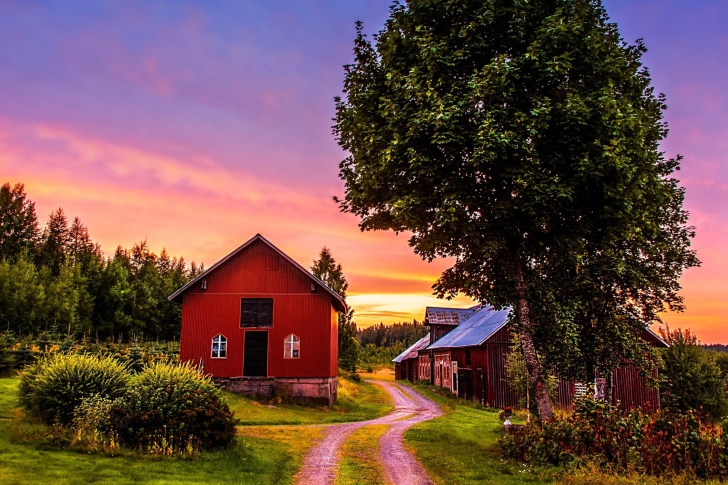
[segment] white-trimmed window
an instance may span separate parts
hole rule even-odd
[[[212,349],[211,358],[226,358],[227,354],[227,339],[223,335],[219,334],[212,339]]]
[[[300,356],[300,339],[293,334],[291,334],[285,338],[284,345],[284,359],[298,359]]]

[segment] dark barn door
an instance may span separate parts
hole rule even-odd
[[[473,396],[472,375],[472,370],[468,369],[458,369],[458,377],[459,385],[458,396],[466,399],[471,400]]]
[[[244,355],[243,376],[267,376],[268,335],[268,332],[262,331],[245,331]]]

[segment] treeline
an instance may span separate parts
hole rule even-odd
[[[391,360],[428,333],[429,328],[416,321],[411,322],[397,323],[390,325],[381,324],[362,329],[357,329],[357,339],[360,347],[358,363],[360,367],[367,371],[371,371],[380,366],[392,366]]]
[[[369,344],[373,344],[378,347],[390,347],[398,342],[404,345],[404,348],[409,347],[428,333],[429,328],[415,320],[411,322],[397,323],[389,325],[380,324],[362,329],[358,329],[357,336],[361,346],[365,347]]]
[[[181,307],[166,300],[169,295],[204,269],[192,263],[188,268],[183,258],[170,257],[164,248],[159,255],[151,252],[145,240],[128,249],[119,246],[112,256],[105,256],[98,244],[92,241],[88,229],[77,216],[70,224],[62,207],[51,213],[44,228],[39,227],[34,203],[27,198],[22,183],[12,187],[7,183],[0,188],[0,332],[11,332],[18,337],[47,333],[62,334],[68,338],[81,339],[128,341],[132,338],[141,339],[179,340]]]

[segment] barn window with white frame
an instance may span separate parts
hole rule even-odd
[[[300,339],[293,334],[292,334],[285,338],[284,347],[284,359],[296,359],[300,357]]]
[[[223,335],[219,334],[212,339],[212,349],[211,358],[226,358],[227,352],[227,339]]]

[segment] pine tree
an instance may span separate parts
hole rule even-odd
[[[35,204],[26,198],[23,184],[16,184],[12,189],[9,183],[5,183],[0,189],[0,260],[17,257],[22,252],[34,249],[38,236],[38,224],[35,209]]]
[[[66,261],[70,242],[70,232],[67,219],[63,209],[59,207],[57,210],[50,214],[47,225],[44,229],[41,237],[42,243],[40,249],[39,259],[41,264],[51,269],[53,276],[59,276],[61,268]]]
[[[359,345],[356,338],[357,332],[356,324],[353,320],[354,310],[350,308],[345,312],[340,312],[338,318],[338,344],[339,366],[347,371],[356,371],[359,357]],[[314,260],[311,270],[312,274],[322,281],[345,300],[348,283],[344,275],[341,264],[337,264],[329,248],[324,246],[317,260]]]

